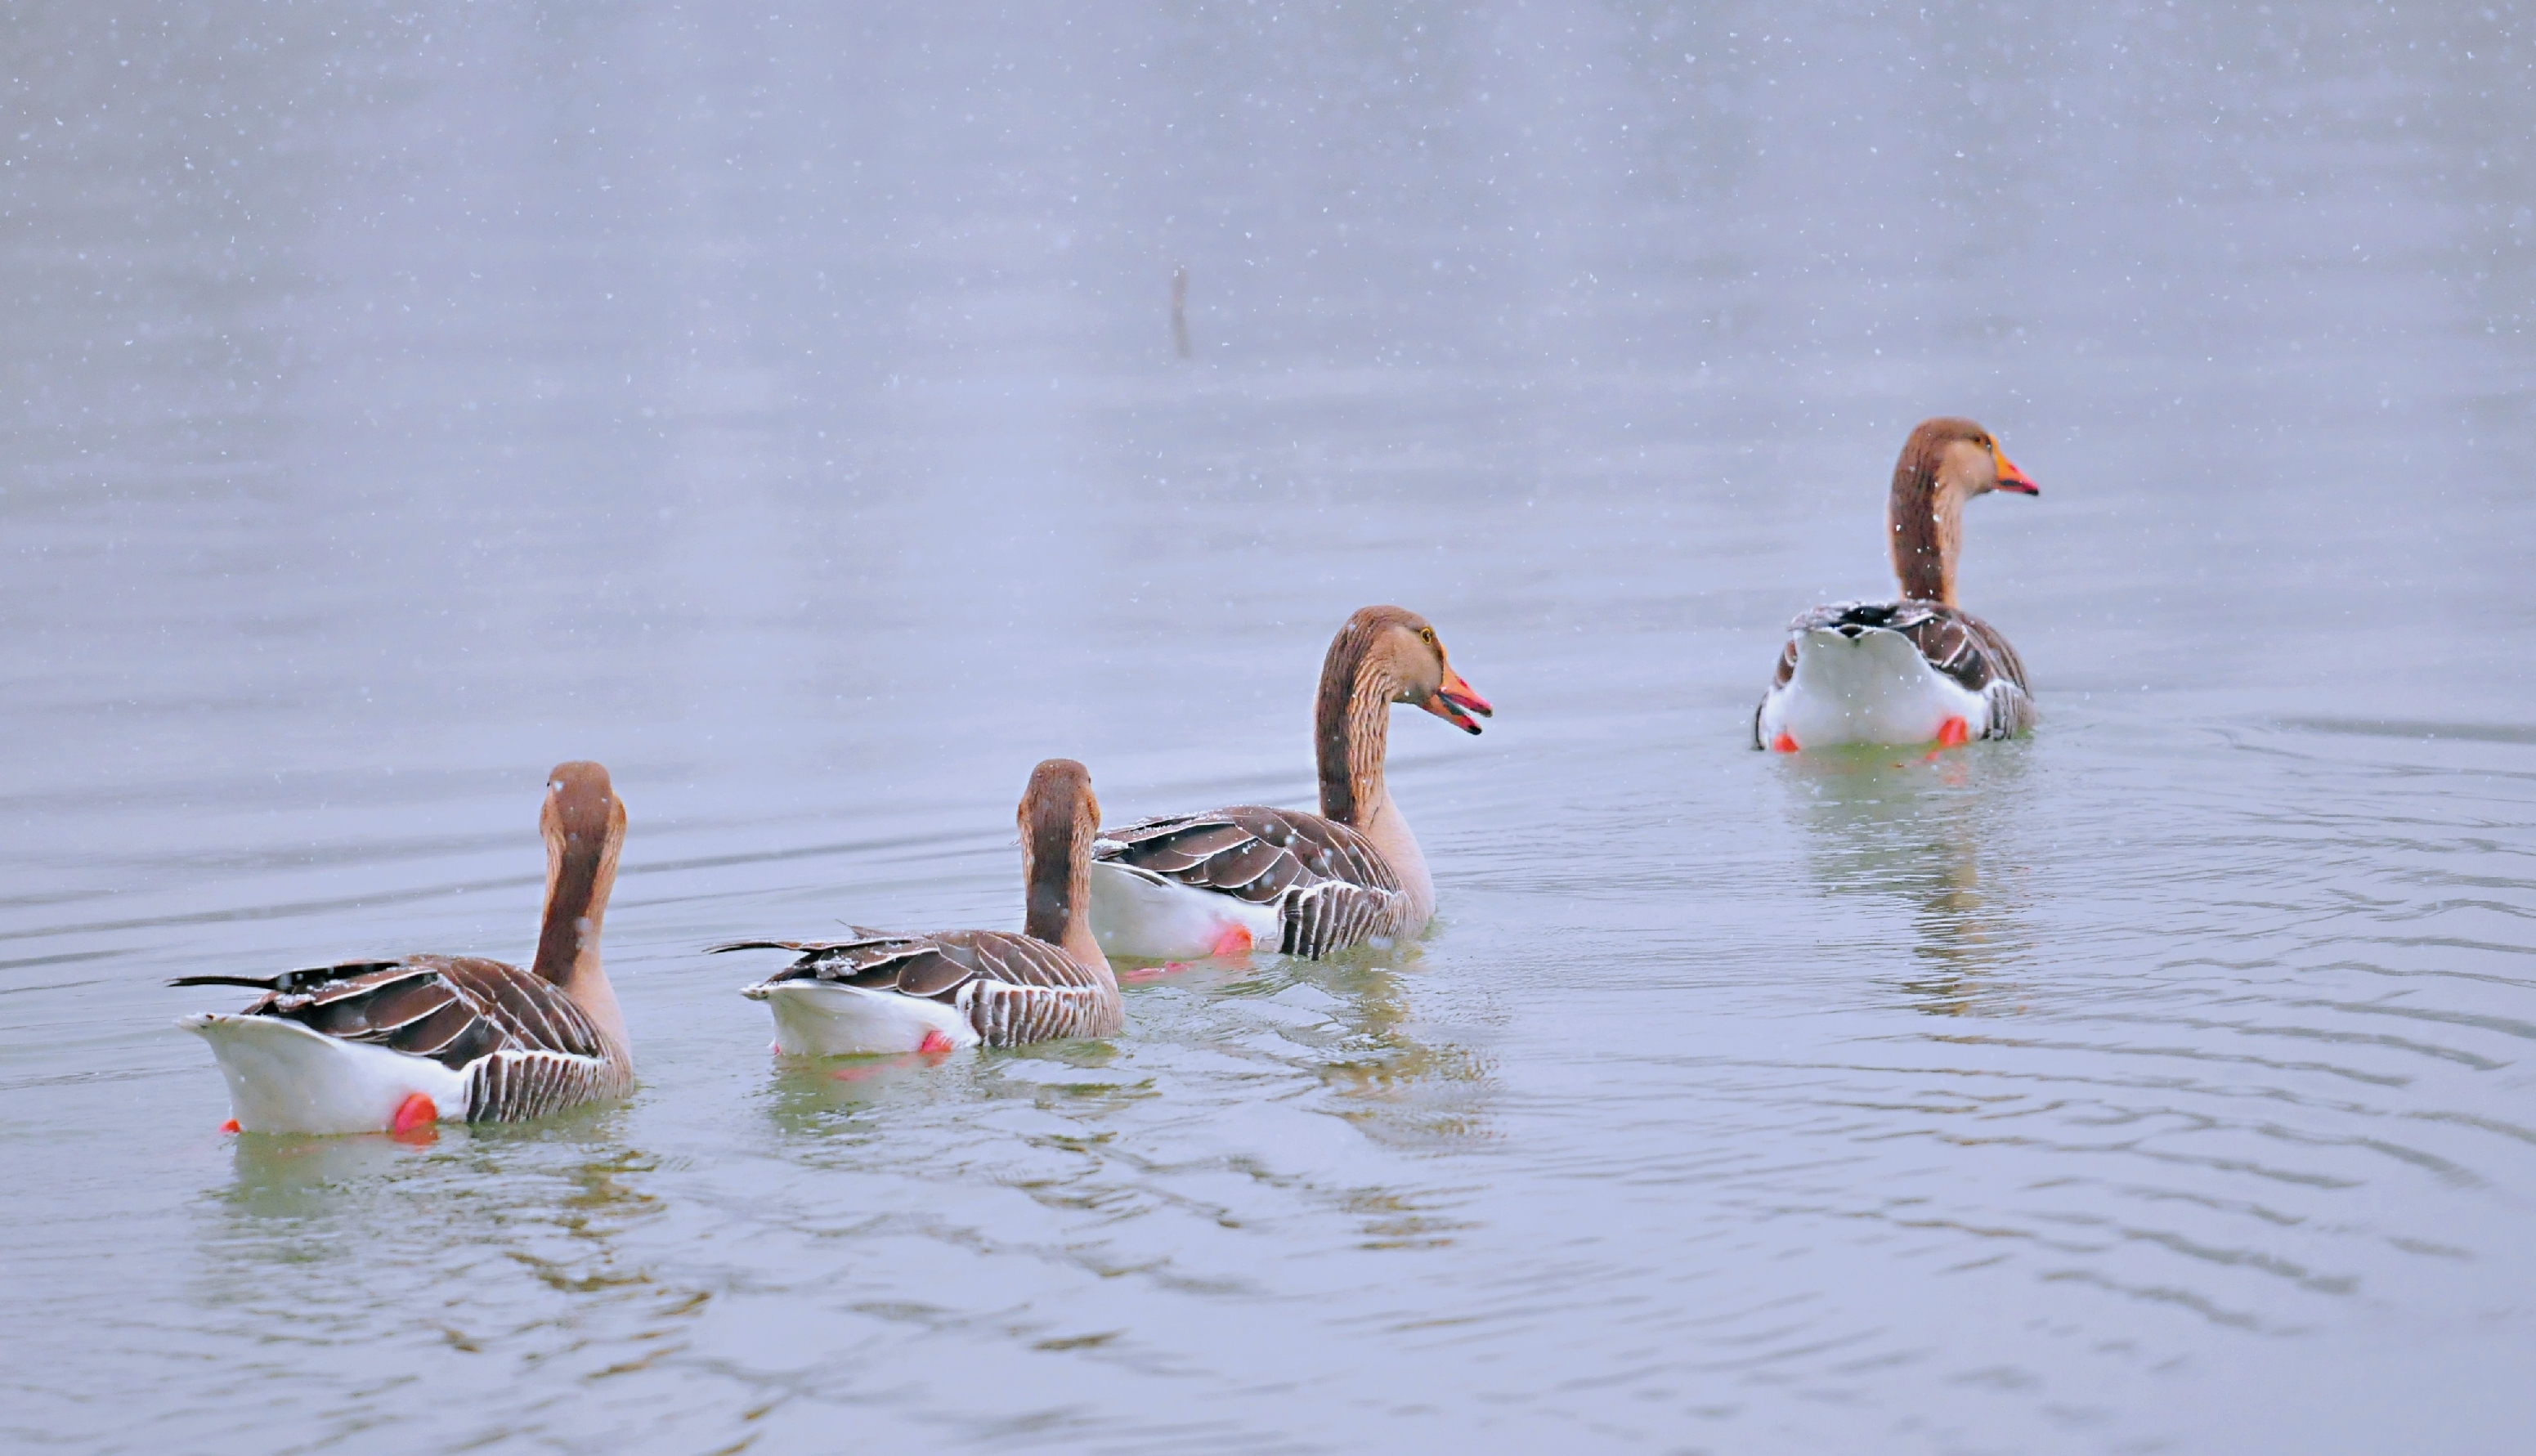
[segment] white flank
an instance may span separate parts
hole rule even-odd
[[[959,1011],[940,1002],[890,990],[877,990],[803,980],[759,984],[744,988],[743,995],[766,1002],[776,1024],[776,1048],[785,1055],[817,1056],[909,1052],[922,1049],[928,1033],[941,1035],[956,1048],[976,1045],[982,1039]]]
[[[204,1013],[181,1018],[178,1025],[203,1037],[211,1045],[231,1094],[232,1113],[242,1131],[330,1134],[388,1131],[406,1098],[417,1092],[431,1099],[442,1120],[463,1119],[468,1111],[466,1078],[436,1061],[379,1046],[342,1041],[277,1017]]]
[[[1771,691],[1761,708],[1758,727],[1762,743],[1770,746],[1784,732],[1802,749],[1845,743],[1907,745],[1934,741],[1947,718],[1963,719],[1969,737],[1981,737],[1990,720],[1988,701],[1934,668],[1909,638],[1888,629],[1869,628],[1852,639],[1835,630],[1814,629],[1797,635],[1798,662],[1790,682]]]
[[[1256,949],[1273,953],[1283,941],[1278,910],[1224,894],[1138,872],[1112,862],[1095,860],[1091,867],[1091,926],[1096,939],[1107,956],[1146,960],[1182,960],[1212,957],[1228,932],[1236,928],[1247,930]]]

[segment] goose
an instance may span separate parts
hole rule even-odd
[[[517,1121],[626,1094],[634,1072],[624,1021],[601,962],[602,926],[625,831],[627,816],[604,768],[595,762],[567,762],[549,774],[539,822],[548,857],[536,959],[528,970],[489,959],[425,955],[339,964],[261,978],[210,974],[177,978],[174,986],[236,985],[266,992],[242,1012],[191,1014],[177,1024],[208,1041],[229,1090],[233,1116],[225,1131],[293,1133],[417,1132],[443,1120]]]
[[[714,946],[713,953],[772,948],[795,952],[798,960],[741,994],[766,1004],[776,1024],[776,1050],[794,1057],[949,1050],[978,1045],[1001,1047],[1058,1039],[1112,1036],[1124,1026],[1118,985],[1087,922],[1087,875],[1100,813],[1087,769],[1073,760],[1050,759],[1036,766],[1018,811],[1026,890],[1024,931],[968,930],[906,934],[853,927],[850,939],[824,942],[748,940]]]
[[[1955,583],[1964,503],[1995,490],[2037,496],[2040,488],[2002,454],[1993,434],[1969,419],[1939,416],[1914,428],[1896,464],[1888,500],[1887,525],[1901,598],[1885,602],[1851,601],[1812,608],[1793,620],[1773,680],[1754,713],[1753,746],[1787,752],[1841,743],[1960,745],[1972,738],[2009,738],[2031,728],[2036,716],[2021,661],[1997,629],[1956,605]]]
[[[1417,934],[1432,918],[1435,890],[1419,845],[1386,787],[1385,764],[1390,704],[1413,704],[1475,735],[1492,709],[1452,669],[1434,629],[1424,617],[1398,606],[1376,605],[1356,611],[1331,641],[1314,701],[1321,814],[1250,805],[1150,819],[1103,835],[1092,864],[1092,929],[1112,956],[1163,961],[1236,955],[1256,947],[1315,959],[1358,945]]]

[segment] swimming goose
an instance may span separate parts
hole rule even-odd
[[[971,1045],[1009,1046],[1055,1039],[1112,1036],[1124,1026],[1117,983],[1088,925],[1086,879],[1100,813],[1087,770],[1076,761],[1052,759],[1036,766],[1018,812],[1027,891],[1024,933],[979,930],[900,935],[855,926],[853,938],[834,942],[745,941],[716,946],[712,950],[781,949],[799,953],[799,960],[741,994],[766,1003],[776,1023],[776,1048],[787,1054],[817,1056],[914,1051],[940,1052]]]
[[[171,985],[240,985],[267,992],[239,1014],[203,1013],[178,1022],[209,1042],[230,1090],[234,1131],[298,1133],[410,1132],[447,1118],[475,1122],[523,1120],[630,1091],[633,1068],[623,1020],[601,962],[602,925],[627,823],[603,766],[570,761],[551,772],[539,820],[547,852],[546,883],[536,957],[530,970],[480,958],[429,956],[347,963],[260,978],[208,975],[177,978]]]
[[[2036,714],[2020,660],[1997,630],[1955,604],[1955,573],[1961,545],[1961,512],[1966,500],[1996,490],[2038,496],[2039,487],[2003,456],[1992,434],[1969,419],[1940,417],[1923,421],[1911,434],[1896,466],[1888,501],[1888,534],[1902,600],[1885,602],[1845,602],[1811,609],[1794,620],[1776,671],[1754,717],[1754,746],[1787,752],[1838,743],[1959,745],[1971,738],[2008,738],[2032,727]]]
[[[1314,708],[1321,814],[1249,805],[1148,820],[1104,835],[1092,866],[1093,932],[1111,955],[1163,961],[1238,954],[1255,946],[1315,959],[1358,944],[1416,934],[1433,916],[1434,888],[1416,839],[1387,791],[1385,764],[1390,704],[1411,703],[1476,735],[1492,709],[1451,668],[1434,629],[1423,617],[1397,606],[1368,606],[1355,613],[1333,640],[1323,665]]]

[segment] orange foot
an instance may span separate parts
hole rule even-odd
[[[1948,748],[1964,746],[1969,740],[1969,729],[1966,721],[1959,717],[1950,717],[1941,724],[1935,740],[1939,746]]]
[[[1236,923],[1227,926],[1212,946],[1210,956],[1217,958],[1229,958],[1246,954],[1253,948],[1253,936],[1247,927]]]
[[[954,1049],[954,1043],[940,1030],[928,1030],[920,1042],[918,1049],[920,1054],[937,1055],[946,1054]]]
[[[240,1125],[237,1119],[233,1117],[222,1123],[219,1131],[223,1134],[238,1134],[241,1130]]]
[[[1790,734],[1783,731],[1775,737],[1771,745],[1773,751],[1784,753],[1795,753],[1799,751],[1799,745]]]
[[[417,1093],[411,1094],[400,1106],[393,1117],[389,1129],[390,1135],[401,1141],[416,1143],[428,1143],[436,1139],[436,1125],[439,1115],[435,1103],[426,1094]]]

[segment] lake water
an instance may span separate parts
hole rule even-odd
[[[2536,521],[2536,88],[2524,8],[1519,5],[1050,7],[155,6],[83,0],[11,13],[0,188],[0,1442],[55,1451],[1305,1451],[2496,1452],[2524,1449],[2536,1396],[2536,693],[2514,648]],[[1122,1037],[915,1065],[779,1067],[732,935],[1020,922],[1012,806],[1036,759],[1083,758],[1112,820],[1232,801],[1309,802],[1308,693],[1330,631],[1372,601],[1425,611],[1498,716],[1478,740],[1400,712],[1393,783],[1434,864],[1442,914],[1423,944],[1317,964],[1217,965],[1131,985]],[[542,772],[572,756],[605,761],[633,817],[606,951],[641,1061],[629,1104],[428,1144],[222,1137],[222,1083],[177,1015],[243,999],[163,980],[419,950],[529,954]],[[1882,494],[1912,421],[1973,414],[2043,486],[1970,510],[1963,597],[2021,648],[2045,716],[2031,740],[1947,754],[1758,755],[1744,737],[1787,618],[1811,602],[1883,592]]]

